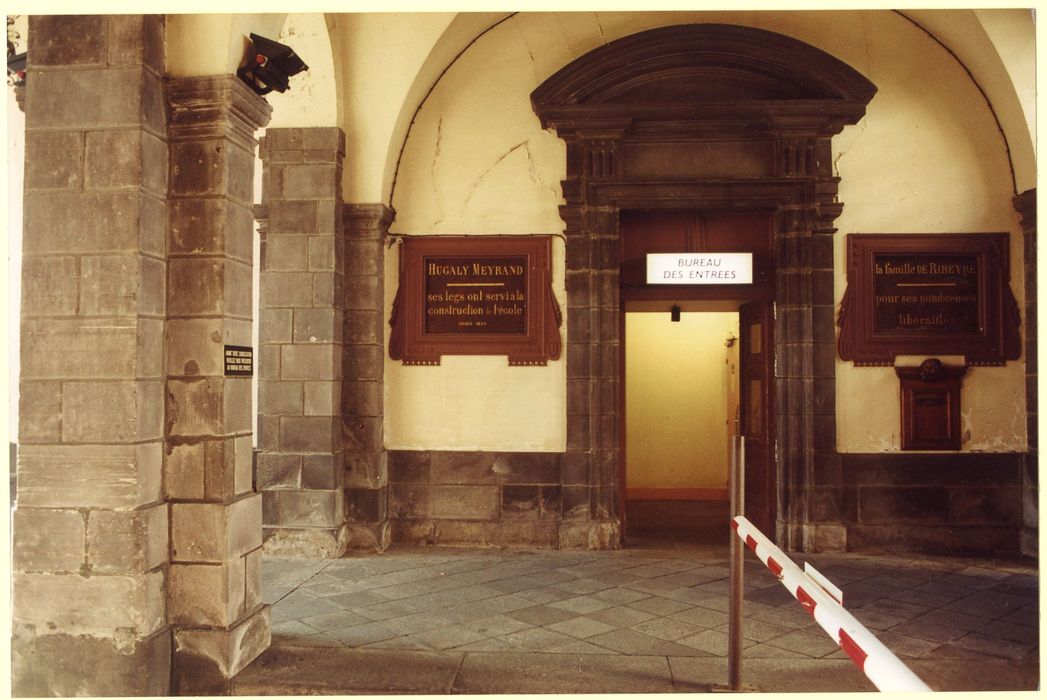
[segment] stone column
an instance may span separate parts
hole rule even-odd
[[[162,83],[165,21],[156,15],[31,17],[26,114],[27,149],[24,206],[20,450],[17,467],[18,501],[14,514],[12,688],[15,696],[163,695],[169,692],[171,636],[165,605],[168,515],[162,492],[164,432],[163,338],[165,303],[168,153]]]
[[[345,301],[344,265],[346,244],[342,228],[340,183],[345,146],[342,130],[335,128],[268,129],[261,148],[264,171],[263,200],[268,218],[261,278],[261,345],[258,486],[264,493],[264,535],[266,551],[285,556],[340,557],[348,543],[344,491],[345,442],[341,418]]]
[[[252,484],[252,404],[250,376],[225,376],[225,345],[251,346],[254,132],[268,121],[271,107],[233,75],[180,78],[169,82],[171,160],[166,355],[166,421],[168,438],[163,478],[171,510],[170,569],[167,606],[174,631],[174,685],[179,694],[212,694],[226,692],[230,679],[270,644],[269,607],[261,602],[262,497]]]
[[[383,444],[385,331],[384,302],[384,241],[395,212],[381,204],[353,204],[344,206],[344,223],[346,235],[345,283],[344,354],[342,396],[342,427],[348,442],[345,457],[345,480],[351,547],[383,551],[392,540],[388,512],[389,485],[387,454]]]
[[[1038,375],[1037,266],[1036,188],[1028,190],[1014,198],[1015,209],[1021,216],[1024,244],[1025,316],[1025,354],[1028,450],[1023,468],[1022,484],[1023,488],[1023,525],[1020,537],[1020,549],[1023,554],[1038,557],[1038,392],[1037,387]]]

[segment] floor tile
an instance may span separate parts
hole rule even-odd
[[[406,601],[396,600],[360,608],[355,608],[352,612],[368,619],[376,621],[413,614],[418,612],[418,608]]]
[[[534,626],[534,625],[511,617],[507,615],[494,615],[494,616],[463,622],[457,626],[472,630],[490,637],[508,635]]]
[[[618,629],[603,634],[588,638],[588,642],[630,655],[687,656],[694,655],[693,648],[674,642],[666,640],[629,629]]]
[[[945,605],[942,609],[990,619],[998,618],[1027,605],[1029,601],[1028,597],[988,591],[980,591],[969,596]]]
[[[517,650],[540,651],[574,642],[575,638],[568,635],[545,628],[533,628],[498,637],[499,639]]]
[[[693,608],[675,613],[668,617],[700,627],[707,628],[712,628],[728,622],[729,617],[726,613],[699,607],[693,607]]]
[[[622,587],[608,589],[594,593],[594,597],[616,604],[628,604],[637,601],[652,598],[651,594]]]
[[[939,643],[947,643],[967,634],[967,631],[956,627],[935,624],[920,620],[903,623],[893,627],[889,630],[893,633]]]
[[[587,618],[593,619],[615,627],[629,627],[639,623],[656,617],[655,615],[629,607],[617,606],[586,614]]]
[[[544,626],[575,617],[573,613],[566,610],[545,605],[537,605],[505,613],[509,617],[536,626]]]
[[[451,625],[409,635],[410,640],[424,644],[435,650],[444,650],[471,643],[494,636],[458,625]]]
[[[670,641],[675,641],[681,638],[696,634],[705,628],[670,618],[660,617],[632,626],[635,631]]]
[[[693,605],[681,601],[657,596],[647,598],[628,603],[628,607],[659,616],[665,616],[691,608]]]
[[[327,636],[331,637],[346,645],[355,647],[400,636],[403,636],[402,632],[388,625],[384,622],[374,622],[366,624],[346,627],[326,632]]]
[[[338,611],[314,616],[301,618],[300,621],[317,632],[325,632],[342,627],[359,624],[364,624],[372,621],[365,617],[346,611]]]
[[[823,632],[820,627],[811,632],[796,630],[792,631],[770,640],[764,643],[781,648],[798,652],[812,658],[820,658],[838,649],[838,645]]]
[[[549,648],[544,653],[585,654],[618,655],[618,652],[580,640],[567,644]]]
[[[551,603],[548,606],[565,610],[572,613],[583,615],[602,610],[606,608],[613,607],[613,604],[597,598],[593,596],[579,596]]]
[[[575,617],[548,625],[545,628],[551,630],[558,632],[580,639],[582,639],[611,631],[616,629],[614,626],[595,620],[584,617]]]
[[[1011,623],[1001,620],[994,620],[976,630],[978,634],[1030,646],[1037,645],[1039,638],[1039,631],[1036,627]]]

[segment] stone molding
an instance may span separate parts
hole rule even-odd
[[[213,75],[168,79],[166,86],[170,109],[168,130],[170,142],[195,141],[219,138],[227,138],[234,143],[252,152],[257,144],[254,134],[256,130],[267,125],[273,108],[263,98],[255,93],[234,75]]]

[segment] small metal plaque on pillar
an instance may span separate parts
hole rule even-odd
[[[248,346],[228,345],[224,345],[224,372],[225,376],[245,376],[249,377],[253,375],[253,348]]]
[[[962,379],[967,367],[946,367],[937,359],[929,359],[914,367],[895,367],[901,386],[901,450],[959,450],[961,446],[960,397]]]
[[[400,251],[400,278],[391,318],[390,357],[407,365],[439,365],[442,355],[508,355],[509,365],[543,365],[560,357],[562,314],[551,288],[551,241],[549,236],[404,236]]]

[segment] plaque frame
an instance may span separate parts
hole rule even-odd
[[[963,355],[969,366],[1000,366],[1021,356],[1020,313],[1010,285],[1009,235],[1005,233],[976,233],[972,234],[848,234],[847,239],[847,286],[838,315],[838,352],[841,359],[853,361],[856,366],[891,366],[898,355]],[[961,330],[945,328],[877,329],[876,310],[876,261],[878,256],[909,256],[915,260],[953,260],[964,257],[974,260],[976,267],[976,320],[972,328]]]
[[[551,235],[480,235],[454,236],[437,235],[433,236],[403,236],[400,245],[399,282],[389,322],[391,327],[389,357],[406,365],[440,365],[441,355],[507,355],[509,366],[541,366],[560,358],[562,349],[561,335],[562,313],[552,289],[551,252]],[[427,299],[428,281],[427,260],[453,261],[466,267],[507,258],[524,260],[523,296],[524,318],[517,332],[477,330],[474,326],[468,331],[434,331],[427,329],[426,321],[431,302]],[[474,279],[464,274],[462,280]]]

